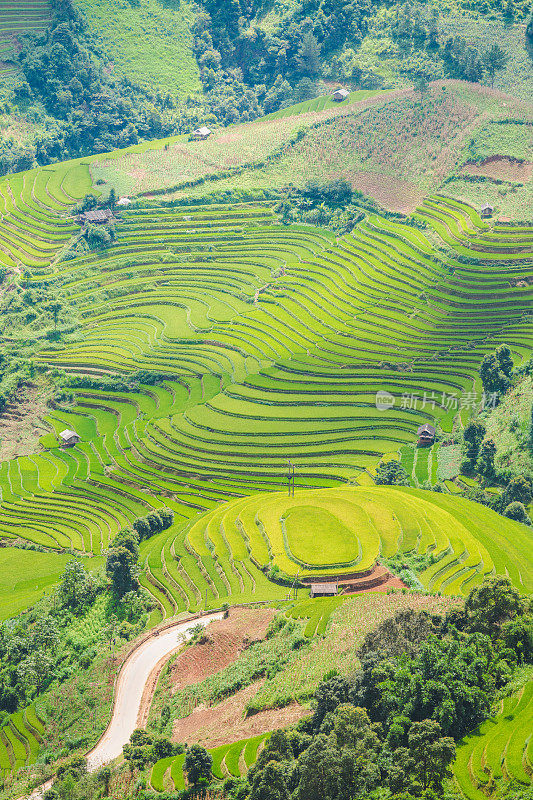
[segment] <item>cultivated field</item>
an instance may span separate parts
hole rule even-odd
[[[454,768],[455,777],[461,791],[467,800],[483,800],[495,790],[498,780],[511,781],[522,787],[531,785],[533,772],[533,750],[531,733],[533,728],[533,679],[530,678],[521,689],[500,701],[494,715],[460,743]]]
[[[156,597],[163,617],[202,605],[217,606],[223,598],[262,599],[282,597],[286,589],[271,583],[249,558],[246,541],[240,536],[229,549],[213,524],[214,548],[201,537],[193,541],[194,519],[220,501],[285,487],[288,458],[296,462],[298,490],[340,485],[348,480],[365,484],[381,456],[413,443],[419,423],[436,418],[446,432],[472,390],[481,356],[499,342],[508,342],[518,363],[531,350],[530,287],[517,286],[527,274],[533,236],[531,227],[488,224],[470,207],[440,195],[426,200],[417,212],[429,233],[370,214],[352,233],[341,238],[310,226],[279,226],[269,205],[222,205],[133,209],[122,213],[116,243],[106,251],[49,264],[74,227],[65,215],[70,201],[88,188],[87,164],[76,162],[5,179],[4,198],[10,210],[2,229],[5,263],[20,270],[32,266],[34,283],[53,277],[82,320],[82,329],[39,352],[39,363],[74,373],[130,372],[142,368],[169,376],[160,386],[142,386],[135,393],[78,389],[75,409],[55,409],[47,420],[56,435],[67,426],[80,432],[82,443],[63,451],[52,433],[42,439],[42,453],[4,462],[0,470],[0,534],[10,539],[17,535],[50,548],[72,547],[99,555],[117,531],[148,511],[168,505],[177,513],[174,527],[143,545],[144,583]],[[418,456],[415,471],[420,481],[437,479],[437,458],[427,452]],[[376,391],[390,391],[395,405],[385,412],[375,406]],[[465,569],[449,581],[454,591],[467,586],[474,572]],[[344,564],[356,560],[360,554],[337,543],[337,559]],[[452,257],[436,250],[433,242],[444,242]],[[472,551],[469,569],[482,563]],[[25,219],[36,233],[29,238]]]
[[[51,8],[48,0],[2,0],[0,7],[0,81],[16,71],[17,35],[42,31],[48,26],[51,16]]]
[[[316,576],[369,571],[382,557],[388,558],[400,552],[432,555],[436,561],[419,576],[422,583],[432,591],[455,595],[465,594],[486,575],[507,572],[518,587],[527,594],[533,587],[533,563],[530,532],[522,526],[505,519],[486,508],[472,502],[439,494],[384,487],[368,488],[359,487],[298,492],[292,499],[280,493],[258,495],[223,506],[190,527],[186,540],[190,548],[202,559],[213,557],[217,560],[219,574],[225,572],[229,582],[231,569],[276,566],[285,574],[305,578]],[[243,556],[248,550],[249,560]]]

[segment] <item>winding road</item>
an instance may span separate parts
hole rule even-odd
[[[135,649],[128,657],[122,666],[115,685],[115,696],[111,720],[104,734],[96,745],[87,755],[87,766],[89,771],[93,771],[113,760],[121,754],[123,746],[129,741],[131,734],[136,728],[144,691],[153,670],[165,657],[170,657],[186,639],[190,638],[193,628],[200,624],[205,626],[214,620],[222,618],[223,612],[218,612],[176,624],[166,628],[156,635],[154,634]]]
[[[123,746],[129,741],[131,734],[137,726],[144,691],[153,671],[163,659],[168,658],[179,649],[182,643],[192,636],[192,630],[198,625],[207,626],[210,622],[223,618],[223,612],[215,612],[166,626],[160,633],[155,632],[135,648],[125,660],[118,675],[115,685],[114,702],[111,719],[106,730],[94,748],[86,755],[88,771],[94,771],[121,755]],[[39,800],[52,785],[53,778],[35,789],[26,800]]]

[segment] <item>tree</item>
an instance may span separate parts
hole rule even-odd
[[[145,518],[139,518],[133,522],[133,527],[137,533],[140,541],[142,541],[150,537],[151,533],[151,529],[147,519]]]
[[[303,35],[301,44],[298,52],[298,56],[297,60],[303,71],[311,75],[316,75],[320,73],[321,69],[321,46],[312,32],[308,32]]]
[[[49,304],[48,308],[53,316],[54,324],[54,328],[57,329],[58,317],[59,313],[62,308],[62,303],[57,300]]]
[[[487,478],[490,478],[494,476],[494,464],[496,453],[496,444],[493,438],[488,437],[483,440],[480,450],[476,466],[479,473]]]
[[[507,577],[495,576],[485,580],[481,585],[472,589],[465,602],[465,610],[467,617],[467,628],[472,631],[476,631],[496,636],[502,624],[513,617],[521,611],[520,595]]]
[[[95,596],[97,591],[97,585],[92,575],[87,572],[79,559],[71,559],[65,566],[61,583],[59,587],[59,594],[62,604],[73,609],[81,609],[91,603]]]
[[[484,424],[478,420],[472,420],[465,428],[463,434],[463,439],[466,445],[466,450],[465,455],[467,462],[463,467],[467,469],[472,469],[477,461],[479,454],[480,446],[486,434],[486,429]]]
[[[146,519],[150,528],[150,533],[153,534],[163,531],[163,524],[161,518],[159,514],[155,512],[151,512],[147,515]]]
[[[533,487],[530,479],[522,475],[513,477],[504,490],[501,496],[501,506],[504,508],[511,503],[516,502],[522,503],[527,507],[533,498]]]
[[[507,345],[503,344],[496,349],[495,354],[500,368],[506,377],[510,377],[513,369],[513,361],[510,348]]]
[[[496,393],[503,394],[509,389],[511,382],[511,376],[513,365],[510,348],[506,345],[500,345],[494,353],[485,355],[480,368],[480,375],[485,393]]]
[[[387,462],[381,462],[378,467],[376,472],[375,483],[378,485],[409,485],[410,482],[407,473],[404,468],[398,460],[393,459]]]
[[[111,580],[113,589],[119,598],[137,586],[137,577],[138,573],[137,562],[139,551],[138,547],[139,541],[135,531],[127,529],[117,535],[109,548],[106,563],[106,574]]]
[[[443,780],[450,775],[449,766],[455,758],[456,752],[455,743],[451,737],[443,737],[441,727],[434,719],[426,719],[419,722],[413,722],[409,731],[408,740],[409,750],[413,760],[415,774],[423,789],[433,788],[440,792],[442,788]]]
[[[108,200],[107,203],[110,209],[113,211],[115,210],[117,200],[116,193],[114,188],[111,188],[109,194]]]
[[[531,520],[527,513],[525,506],[520,502],[515,501],[507,505],[503,513],[503,515],[513,520],[527,525],[531,525]]]
[[[211,777],[212,758],[205,748],[199,745],[193,745],[186,752],[184,767],[188,782],[192,785],[194,791],[197,792],[208,785]]]
[[[174,518],[174,512],[167,508],[159,509],[159,514],[163,526],[163,530],[167,530],[173,524]]]
[[[419,93],[421,97],[425,95],[429,88],[429,81],[426,75],[420,74],[413,77],[413,88]]]
[[[483,65],[491,80],[491,86],[493,86],[496,72],[502,70],[507,64],[509,57],[497,44],[493,44],[491,48],[483,53],[482,59]]]
[[[275,761],[269,761],[263,769],[258,771],[254,771],[251,775],[251,785],[250,800],[289,800],[290,794],[287,783],[287,769],[283,764]]]

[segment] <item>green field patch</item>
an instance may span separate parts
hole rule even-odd
[[[289,551],[296,559],[302,562],[318,566],[332,564],[342,564],[353,562],[359,554],[358,542],[352,531],[347,527],[330,512],[310,506],[296,506],[291,508],[284,521]]]

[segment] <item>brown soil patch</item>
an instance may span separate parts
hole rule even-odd
[[[519,161],[508,157],[496,155],[486,159],[480,163],[468,162],[462,167],[460,172],[467,175],[488,177],[497,180],[501,180],[518,183],[526,183],[531,180],[533,173],[533,163],[525,161]]]
[[[355,594],[360,594],[368,592],[374,593],[379,592],[383,593],[392,588],[398,589],[409,588],[401,579],[395,576],[391,575],[385,582],[375,587],[371,587],[366,589],[358,589],[354,586],[352,591],[349,586],[345,587],[343,593],[352,595]]]
[[[377,201],[380,205],[388,210],[409,214],[423,201],[424,193],[416,184],[381,173],[377,174],[358,171],[344,175],[352,184],[353,188],[358,190]]]
[[[274,609],[264,609],[258,610],[242,608],[231,610],[228,619],[216,620],[209,625],[201,642],[185,649],[172,664],[169,675],[173,693],[185,687],[199,682],[225,668],[239,657],[240,653],[254,642],[262,640],[265,636],[269,624],[275,614]]]
[[[31,384],[25,384],[18,389],[10,402],[6,404],[0,415],[0,461],[10,460],[20,456],[31,455],[40,450],[38,438],[51,430],[42,421],[49,411],[47,404],[51,394],[51,387],[45,382]]]
[[[198,706],[189,716],[174,721],[172,741],[189,744],[197,743],[209,748],[214,747],[290,725],[311,714],[311,710],[297,703],[293,703],[281,709],[270,709],[256,714],[248,718],[244,717],[246,703],[256,694],[263,681],[258,681],[245,688],[213,707]]]

